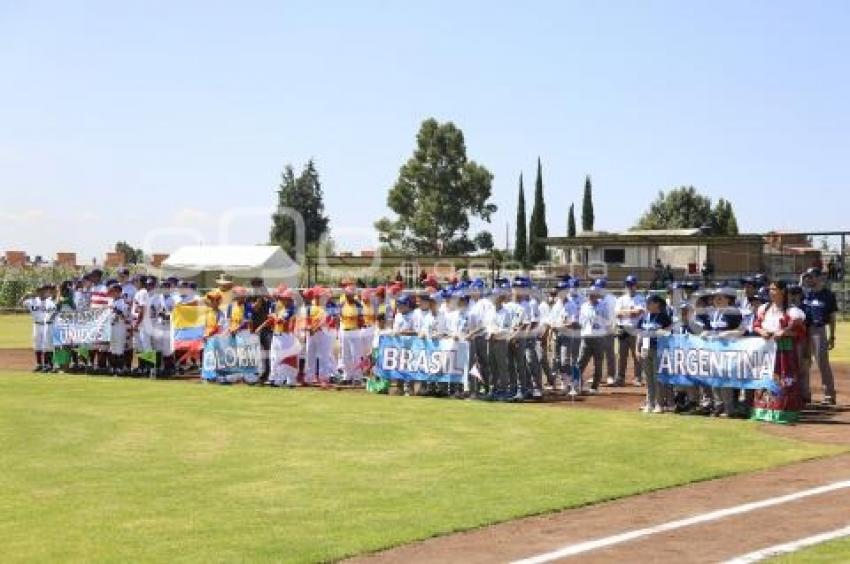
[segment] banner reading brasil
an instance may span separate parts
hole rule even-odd
[[[469,354],[468,342],[451,339],[427,339],[414,336],[398,336],[380,335],[374,372],[382,378],[396,380],[456,383],[462,383],[467,374]]]
[[[776,348],[775,342],[756,337],[729,339],[703,338],[695,335],[673,335],[665,337],[659,337],[656,358],[656,371],[661,383],[678,386],[692,386],[723,387],[745,389],[777,389],[773,377]]]
[[[70,346],[83,346],[109,342],[111,337],[112,321],[112,308],[107,308],[80,311],[64,312],[57,314],[54,320],[52,331],[53,346],[57,347]]]

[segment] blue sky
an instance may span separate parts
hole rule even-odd
[[[118,238],[166,251],[193,240],[259,243],[268,237],[268,213],[282,166],[315,158],[324,182],[327,209],[338,248],[354,250],[374,245],[373,221],[386,213],[385,194],[412,150],[418,125],[427,117],[454,121],[465,132],[469,156],[494,172],[493,199],[500,209],[489,228],[503,245],[506,222],[514,222],[518,174],[523,170],[531,186],[538,154],[543,160],[549,233],[564,233],[568,204],[579,204],[585,173],[593,178],[598,229],[627,229],[659,190],[691,183],[713,198],[730,198],[745,231],[847,229],[850,141],[850,2],[482,2],[18,2],[0,0],[0,234],[0,249],[16,248],[50,256],[61,249],[99,256]],[[228,212],[235,217],[224,234],[219,226]]]

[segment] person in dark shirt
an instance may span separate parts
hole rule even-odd
[[[640,348],[641,365],[644,371],[644,379],[647,388],[646,395],[646,405],[641,409],[647,413],[662,413],[672,408],[671,388],[657,380],[656,363],[657,339],[659,335],[667,334],[672,324],[672,319],[667,310],[667,304],[663,297],[656,295],[650,295],[646,302],[646,312],[638,324],[639,332],[638,344]]]
[[[802,308],[806,316],[807,341],[802,360],[802,387],[804,391],[810,390],[810,372],[813,356],[819,368],[823,390],[823,399],[821,403],[829,406],[836,405],[836,394],[834,380],[829,359],[829,351],[833,349],[835,344],[836,314],[838,310],[836,297],[832,291],[825,287],[821,270],[817,268],[810,268],[802,276],[803,295]]]
[[[273,330],[272,325],[266,323],[269,314],[273,311],[274,303],[269,299],[268,292],[263,280],[259,278],[250,280],[251,288],[251,296],[247,302],[245,316],[249,323],[249,327],[252,332],[261,327],[258,334],[263,354],[263,367],[260,376],[261,383],[267,381],[270,371],[269,359]]]

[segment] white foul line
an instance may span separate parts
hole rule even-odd
[[[850,480],[845,480],[781,496],[753,502],[718,510],[641,529],[626,532],[607,537],[566,546],[556,550],[516,561],[512,564],[540,564],[599,549],[604,548],[660,533],[721,519],[810,497],[850,487]]]
[[[829,532],[822,533],[787,543],[759,550],[727,561],[725,564],[752,564],[773,556],[791,553],[812,546],[847,536],[850,536],[850,525],[841,529]]]

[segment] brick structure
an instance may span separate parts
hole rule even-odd
[[[55,263],[57,266],[75,268],[77,265],[77,257],[76,253],[70,252],[57,252]]]
[[[27,257],[26,252],[22,251],[6,251],[5,256],[7,265],[15,267],[24,267],[27,263]]]

